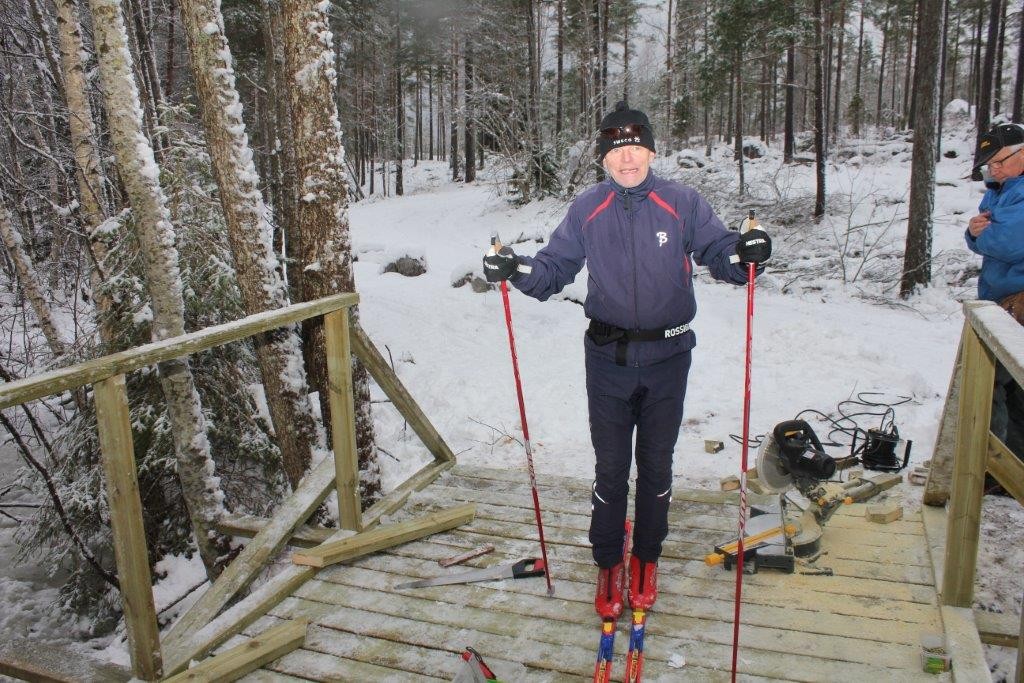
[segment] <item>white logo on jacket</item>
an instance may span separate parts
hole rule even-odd
[[[660,247],[667,243],[668,239],[666,232],[657,232],[656,235],[658,239],[658,243],[659,247]]]

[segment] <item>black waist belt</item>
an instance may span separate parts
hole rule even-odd
[[[595,345],[602,346],[616,342],[616,364],[622,366],[626,365],[626,352],[629,341],[658,341],[682,335],[690,330],[690,326],[685,323],[663,328],[642,330],[621,328],[595,320],[590,320],[587,335]]]

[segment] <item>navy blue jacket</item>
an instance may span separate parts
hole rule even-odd
[[[626,190],[609,179],[583,192],[571,205],[567,215],[535,257],[519,256],[519,270],[509,281],[522,292],[543,301],[570,284],[586,262],[589,271],[588,291],[584,307],[586,317],[625,329],[650,329],[667,328],[693,321],[696,312],[691,261],[707,266],[714,278],[736,284],[746,284],[746,265],[730,263],[739,234],[727,230],[704,198],[694,188],[658,178],[651,172],[641,185]],[[629,343],[627,365],[644,367],[693,348],[696,342],[693,331],[661,341]],[[587,339],[587,349],[614,360],[615,344],[598,347]]]
[[[1008,296],[1024,290],[1024,175],[1006,180],[1003,184],[987,183],[988,190],[981,201],[979,212],[989,211],[991,223],[976,239],[966,230],[965,237],[968,249],[983,256],[978,286],[978,295],[980,299],[998,302]]]

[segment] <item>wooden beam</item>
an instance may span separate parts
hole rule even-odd
[[[471,521],[475,514],[475,503],[469,503],[428,514],[419,518],[397,524],[379,527],[339,541],[331,542],[310,550],[293,554],[292,559],[295,564],[320,568],[348,560],[436,533],[454,528]]]
[[[923,503],[932,506],[944,506],[950,497],[956,431],[962,375],[962,363],[963,345],[961,340],[959,345],[951,376],[941,417],[938,432],[932,454],[929,471],[923,495]]]
[[[0,674],[26,681],[54,683],[80,683],[84,681],[103,681],[107,683],[125,683],[133,678],[130,671],[113,663],[97,661],[79,651],[74,651],[70,647],[50,642],[43,643],[24,639],[0,642]]]
[[[981,642],[985,644],[1005,647],[1016,648],[1020,637],[1019,624],[1021,619],[1015,614],[1000,614],[974,609],[974,617]]]
[[[1024,327],[996,303],[988,301],[971,301],[964,304],[965,318],[981,339],[986,347],[1020,385],[1024,386]]]
[[[253,623],[295,592],[301,586],[316,574],[317,569],[292,565],[286,567],[218,617],[199,630],[186,634],[175,649],[167,648],[166,669],[169,673],[176,673],[184,669],[191,661],[205,657],[208,653]],[[338,538],[353,532],[346,530],[337,532]]]
[[[300,647],[304,644],[309,623],[307,619],[295,619],[271,628],[246,642],[208,659],[189,669],[165,680],[168,683],[183,683],[187,681],[214,681],[227,683],[236,680],[262,666]]]
[[[357,324],[350,327],[352,350],[367,368],[371,375],[395,406],[412,427],[427,448],[437,460],[454,462],[456,457],[372,342]]]
[[[988,667],[971,609],[943,605],[940,609],[945,632],[947,652],[952,656],[953,681],[970,682],[992,680]]]
[[[1024,683],[1024,596],[1022,596],[1022,602],[1021,617],[1018,635],[1016,674],[1016,683]]]
[[[341,528],[358,531],[362,529],[359,485],[359,468],[355,430],[355,413],[352,371],[352,362],[348,332],[349,326],[349,316],[346,308],[324,315],[324,325],[331,433],[336,474],[336,488],[339,512],[339,524]]]
[[[227,535],[251,538],[260,532],[271,520],[266,518],[249,515],[231,514],[225,514],[216,524],[217,530]],[[304,525],[294,530],[290,538],[285,541],[287,545],[298,547],[315,547],[327,541],[338,529],[316,526]]]
[[[943,604],[959,607],[971,607],[976,569],[984,478],[986,467],[992,394],[995,370],[994,358],[969,323],[965,323],[963,335],[963,379],[957,425],[952,494],[949,511],[942,598]]]
[[[1024,506],[1024,465],[997,436],[989,432],[988,455],[988,470],[1005,490],[1011,494],[1020,504]]]
[[[13,382],[0,385],[0,409],[63,392],[163,361],[196,353],[210,348],[246,338],[259,333],[354,305],[358,302],[358,294],[346,293],[323,298],[249,316],[238,320],[134,348],[92,360],[47,372]]]
[[[126,384],[123,374],[95,383],[94,388],[99,440],[107,493],[114,547],[131,661],[134,674],[144,680],[157,680],[162,674],[161,648],[151,583],[148,556],[137,476]]]
[[[307,473],[292,496],[275,510],[269,524],[263,528],[222,573],[216,581],[199,599],[172,627],[165,637],[165,647],[169,650],[180,650],[184,641],[211,621],[239,591],[249,584],[286,542],[296,528],[303,524],[327,496],[333,487],[335,472],[333,458],[327,457]],[[174,674],[174,668],[167,671]]]
[[[370,507],[363,516],[364,528],[370,528],[376,525],[382,517],[391,514],[402,507],[413,492],[420,490],[434,481],[443,472],[454,467],[455,463],[451,461],[438,461],[434,460],[423,467],[404,482]]]

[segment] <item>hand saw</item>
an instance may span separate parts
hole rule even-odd
[[[515,579],[546,576],[546,568],[543,560],[539,558],[528,558],[517,562],[495,565],[487,568],[431,578],[401,584],[394,587],[396,589],[402,589],[497,580],[510,578]]]

